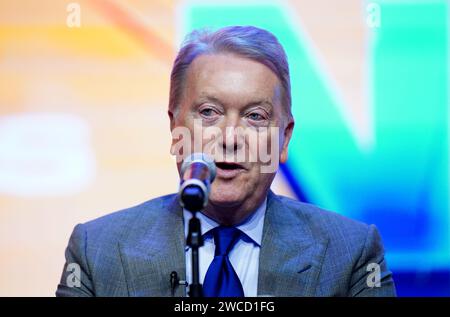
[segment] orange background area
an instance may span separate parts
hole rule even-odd
[[[64,252],[70,233],[76,224],[177,190],[178,180],[174,159],[169,155],[170,135],[167,108],[170,70],[178,46],[175,13],[179,1],[77,1],[81,9],[81,28],[71,28],[66,25],[68,1],[50,0],[0,1],[0,130],[6,121],[12,122],[7,134],[0,135],[0,146],[10,146],[6,156],[0,156],[0,184],[3,173],[10,175],[10,181],[4,181],[0,191],[0,296],[53,296],[64,264]],[[40,119],[42,114],[51,116],[68,115],[82,126],[53,126]],[[62,177],[61,187],[68,186],[66,190],[59,192],[43,185],[49,177]],[[86,163],[64,182],[64,176],[71,167],[66,165],[66,159]],[[276,192],[288,195],[293,195],[280,175],[273,186]],[[81,184],[72,188],[71,177]],[[23,116],[29,119],[25,124],[18,124]],[[38,183],[28,188],[31,179]],[[22,191],[14,190],[24,186],[29,189]]]

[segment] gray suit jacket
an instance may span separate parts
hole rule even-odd
[[[283,296],[395,296],[395,288],[391,273],[387,269],[381,239],[376,227],[354,221],[334,213],[269,192],[259,262],[258,295]],[[66,250],[66,264],[56,292],[56,296],[171,296],[170,273],[177,271],[181,279],[185,279],[185,243],[182,211],[175,194],[154,199],[137,206],[105,216],[75,227]],[[378,288],[370,267],[371,263],[378,264],[380,281]],[[185,287],[178,286],[174,296],[186,296]]]

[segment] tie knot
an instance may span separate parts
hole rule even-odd
[[[213,229],[214,242],[216,247],[215,250],[215,256],[223,256],[228,254],[234,246],[242,237],[242,232],[238,229],[234,227],[219,226]]]

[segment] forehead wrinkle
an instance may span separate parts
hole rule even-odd
[[[269,105],[272,110],[279,97],[279,92],[281,84],[277,76],[266,66],[258,62],[234,55],[203,55],[196,58],[188,69],[186,88],[191,96],[193,102],[197,103],[202,100],[216,102],[220,103],[221,105],[247,107],[251,104],[255,104],[263,100]],[[246,90],[241,88],[246,86]],[[266,95],[261,95],[262,91]]]
[[[241,110],[246,110],[249,108],[253,107],[257,107],[259,106],[265,108],[270,112],[272,112],[274,108],[273,103],[268,99],[256,99],[256,97],[254,101],[250,101],[243,104],[239,104],[239,108],[241,108]],[[224,107],[228,105],[219,98],[214,96],[214,95],[206,93],[207,92],[202,92],[199,97],[195,100],[194,101],[194,105],[199,105],[205,102],[210,102],[214,104]]]
[[[252,91],[239,89],[229,89],[222,87],[212,86],[206,83],[206,87],[201,87],[200,93],[192,92],[197,96],[193,96],[196,103],[201,101],[217,103],[224,106],[237,105],[247,107],[259,105],[266,105],[272,108],[274,103],[279,99],[277,91],[278,91],[277,86],[269,90],[265,89],[264,91],[271,94],[269,97],[261,94],[262,89],[252,89]]]
[[[209,81],[218,75],[225,74],[232,78],[232,81],[250,75],[252,72],[253,77],[258,79],[260,83],[265,84],[269,81],[280,81],[274,72],[265,65],[256,61],[233,54],[209,54],[207,55],[202,55],[196,58],[189,68],[188,72],[194,72],[200,68],[201,72],[196,72],[198,79],[206,79]]]

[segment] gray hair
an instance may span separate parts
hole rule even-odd
[[[171,74],[169,105],[169,111],[175,113],[179,105],[180,99],[183,89],[183,85],[188,67],[193,62],[195,58],[203,54],[226,53],[232,53],[258,62],[263,64],[273,71],[280,81],[283,91],[282,96],[282,102],[287,115],[292,119],[291,106],[291,93],[289,69],[286,53],[281,45],[273,34],[263,29],[252,26],[229,26],[213,31],[209,31],[205,29],[195,30],[188,34],[175,60]]]

